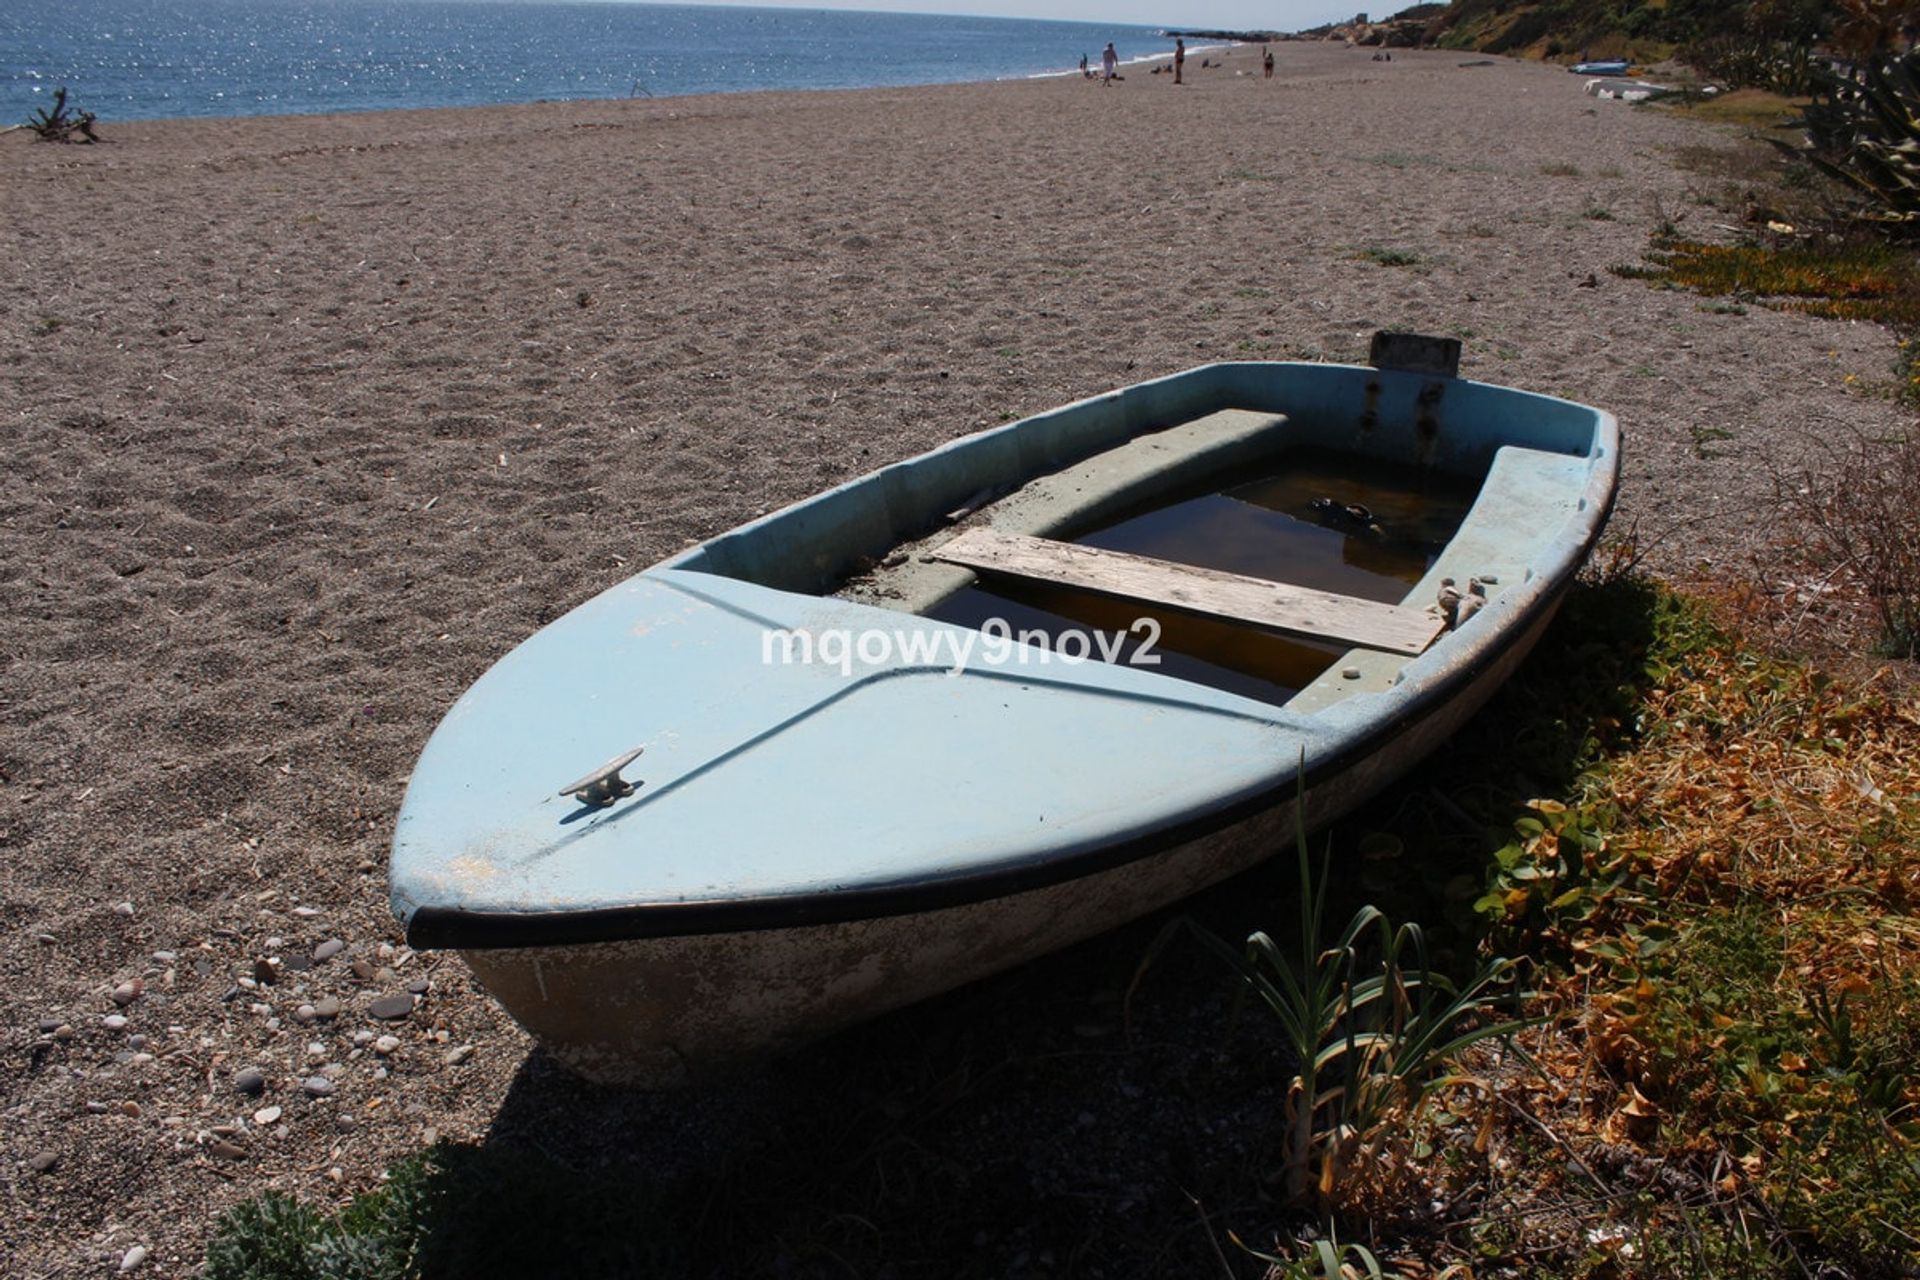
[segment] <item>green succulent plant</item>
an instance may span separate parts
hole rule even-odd
[[[1901,53],[1884,51],[1849,71],[1826,70],[1817,75],[1814,96],[1806,112],[1812,163],[1865,196],[1874,207],[1874,216],[1890,222],[1920,225],[1920,49],[1920,45]]]

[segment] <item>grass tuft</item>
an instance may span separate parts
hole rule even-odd
[[[1418,254],[1410,250],[1387,247],[1370,247],[1362,250],[1355,255],[1359,259],[1372,262],[1384,267],[1416,267],[1422,265],[1423,260]]]

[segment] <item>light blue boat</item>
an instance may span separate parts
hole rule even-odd
[[[568,1064],[593,1080],[659,1087],[785,1048],[1109,929],[1289,849],[1299,796],[1309,828],[1345,812],[1444,741],[1523,659],[1600,533],[1618,482],[1618,427],[1599,409],[1453,377],[1458,348],[1403,357],[1386,336],[1371,366],[1223,363],[1126,388],[948,444],[721,535],[607,590],[514,648],[455,704],[422,752],[399,816],[391,866],[392,905],[415,947],[459,949],[489,992]],[[1465,482],[1472,502],[1421,576],[1388,604],[1295,592],[1279,578],[1212,587],[1155,562],[1065,548],[1058,542],[1177,487],[1184,492],[1278,465],[1308,446]],[[1028,551],[1073,573],[1122,569],[1187,608],[1261,619],[1222,628],[1320,638],[1310,670],[1285,697],[1257,697],[1128,662],[1093,661],[933,618],[977,577],[946,557]]]

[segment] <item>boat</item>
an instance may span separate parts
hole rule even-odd
[[[1630,71],[1630,62],[1625,59],[1606,59],[1580,62],[1571,65],[1568,70],[1575,74],[1590,76],[1626,76]]]
[[[415,949],[456,949],[488,992],[564,1064],[593,1081],[658,1089],[707,1079],[1121,925],[1249,868],[1362,801],[1445,741],[1511,673],[1537,639],[1602,530],[1619,476],[1618,426],[1608,413],[1566,400],[1459,377],[1457,340],[1378,334],[1370,364],[1224,362],[1133,385],[952,442],[716,536],[607,589],[518,644],[455,702],[422,751],[396,822],[390,902]],[[1129,551],[1121,534],[1193,503],[1203,514],[1172,557]],[[1276,534],[1282,554],[1246,567],[1232,526]],[[1259,505],[1260,487],[1300,473],[1314,498]],[[1003,605],[1011,618],[1053,618],[1051,634],[985,616]],[[1419,532],[1446,493],[1444,529]],[[1072,646],[1076,615],[1100,622]]]
[[[1586,84],[1585,91],[1588,95],[1603,99],[1625,101],[1630,103],[1651,101],[1671,96],[1681,92],[1678,86],[1660,84],[1642,80],[1592,79]]]

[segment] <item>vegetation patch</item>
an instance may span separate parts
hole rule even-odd
[[[1904,246],[1872,237],[1821,242],[1711,244],[1668,235],[1655,237],[1647,264],[1611,267],[1614,275],[1692,290],[1701,295],[1826,318],[1873,321],[1901,334],[1895,374],[1901,397],[1920,403],[1920,295],[1920,258]]]
[[[1706,1174],[1722,1199],[1702,1199],[1724,1247],[1741,1249],[1757,1269],[1787,1271],[1796,1252],[1871,1271],[1916,1256],[1909,1226],[1920,1217],[1920,922],[1911,913],[1920,899],[1920,764],[1909,751],[1920,722],[1901,701],[1828,681],[1804,667],[1750,652],[1698,618],[1680,614],[1653,659],[1658,677],[1640,711],[1641,740],[1594,772],[1586,794],[1538,805],[1498,855],[1489,893],[1477,903],[1504,937],[1562,957],[1549,983],[1577,1037],[1545,1048],[1551,1080],[1603,1079],[1615,1092],[1605,1110],[1567,1117],[1574,1127]]]
[[[1707,97],[1692,92],[1654,103],[1658,109],[1684,111],[1691,119],[1766,132],[1793,129],[1802,118],[1808,99],[1789,97],[1763,89],[1747,88]]]
[[[1911,434],[1891,441],[1844,434],[1823,443],[1817,463],[1776,478],[1776,501],[1795,521],[1794,535],[1782,551],[1782,568],[1811,584],[1813,602],[1839,603],[1844,612],[1870,615],[1879,625],[1869,647],[1882,656],[1912,661],[1920,658],[1920,515],[1920,439]]]
[[[1398,170],[1403,170],[1413,167],[1437,167],[1441,163],[1433,156],[1419,156],[1402,152],[1383,152],[1357,157],[1362,162]]]
[[[1423,260],[1418,254],[1410,250],[1388,247],[1369,247],[1362,250],[1355,255],[1359,259],[1372,262],[1384,267],[1416,267],[1422,265]]]
[[[330,1215],[273,1192],[244,1203],[222,1217],[207,1256],[202,1280],[402,1280],[423,1276],[644,1276],[683,1273],[678,1234],[666,1228],[673,1210],[641,1183],[590,1177],[527,1150],[501,1151],[439,1144],[390,1168],[383,1186]]]
[[[1920,228],[1920,46],[1910,45],[1901,53],[1895,37],[1840,69],[1823,64],[1813,78],[1813,96],[1806,112],[1812,163],[1848,187],[1863,201],[1869,217],[1909,231]],[[1887,11],[1896,24],[1903,19],[1890,5]],[[1913,22],[1911,6],[1907,6],[1905,22]]]
[[[1615,266],[1611,271],[1620,277],[1661,282],[1715,297],[1733,297],[1779,309],[1829,318],[1876,321],[1900,329],[1920,328],[1920,268],[1911,256],[1886,243],[1872,241],[1826,245],[1797,244],[1775,247],[1756,243],[1712,244],[1675,238],[1657,239],[1649,254],[1651,265]]]
[[[1910,1223],[1920,1220],[1920,770],[1911,748],[1920,720],[1910,703],[1750,648],[1679,596],[1630,576],[1575,592],[1549,646],[1447,753],[1407,781],[1386,829],[1420,855],[1417,866],[1391,863],[1374,888],[1444,905],[1465,939],[1480,919],[1483,952],[1525,958],[1545,1026],[1520,1038],[1537,1071],[1479,1069],[1501,1084],[1491,1098],[1462,1097],[1428,1173],[1456,1216],[1377,1251],[1414,1275],[1462,1265],[1479,1274],[1773,1276],[1906,1274],[1920,1254]],[[1349,1239],[1365,1224],[1336,1215],[1329,1225]]]

